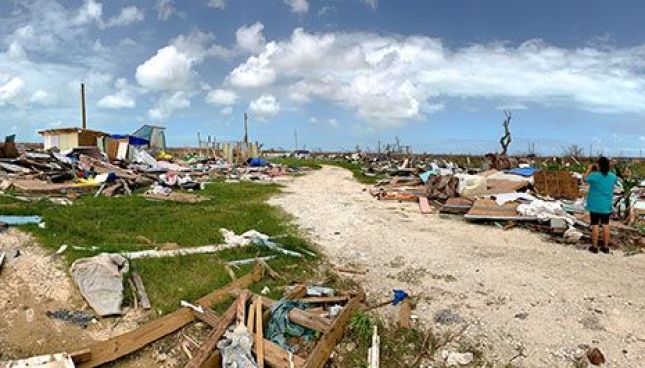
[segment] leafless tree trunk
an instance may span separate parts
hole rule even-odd
[[[510,128],[509,128],[512,117],[511,111],[509,110],[504,110],[505,119],[504,120],[503,125],[505,132],[501,139],[500,138],[500,142],[502,149],[501,155],[506,155],[508,151],[508,148],[511,142],[512,141],[511,136]]]

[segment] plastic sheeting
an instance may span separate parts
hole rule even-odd
[[[253,340],[252,336],[244,325],[239,324],[232,329],[229,329],[225,334],[223,340],[219,341],[217,347],[221,350],[222,358],[222,368],[253,368],[258,367],[253,356],[252,357],[251,349],[253,344]]]
[[[544,221],[551,219],[564,219],[569,225],[573,225],[576,221],[575,217],[565,212],[560,201],[545,201],[537,199],[528,204],[521,204],[517,207],[517,211],[524,216],[537,217],[539,220]]]
[[[457,189],[457,191],[461,197],[462,196],[468,197],[470,193],[481,191],[485,191],[487,188],[487,181],[486,177],[481,176],[477,175],[458,174],[454,175],[459,179],[459,183]]]
[[[287,344],[286,337],[303,337],[306,341],[310,341],[314,335],[312,331],[290,321],[288,317],[289,312],[294,308],[306,309],[307,305],[301,302],[293,300],[281,299],[271,307],[271,316],[266,331],[266,337],[271,341],[277,344],[281,347],[292,352],[295,350]]]
[[[72,264],[70,272],[81,293],[98,316],[121,315],[121,304],[123,300],[123,274],[127,273],[129,269],[129,265],[127,259],[121,255],[104,253],[93,257],[78,259]]]

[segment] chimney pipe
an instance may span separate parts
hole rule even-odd
[[[81,98],[82,118],[82,128],[85,130],[87,128],[86,123],[86,111],[85,92],[85,87],[84,83],[81,83]]]

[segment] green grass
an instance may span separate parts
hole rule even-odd
[[[277,157],[269,159],[270,162],[277,164],[287,165],[286,166],[299,168],[302,167],[307,167],[313,169],[321,169],[322,167],[319,160],[313,159],[302,159],[294,157]]]
[[[328,160],[322,161],[326,164],[332,165],[344,168],[352,172],[355,179],[359,182],[363,184],[373,184],[384,177],[382,175],[370,176],[365,175],[362,170],[362,166],[358,163],[352,162],[345,160]]]
[[[287,158],[272,158],[268,161],[278,164],[283,164],[292,167],[308,167],[312,169],[321,169],[323,165],[331,165],[344,168],[352,172],[355,179],[359,182],[365,184],[374,184],[383,177],[382,175],[372,176],[365,175],[362,170],[362,166],[358,163],[351,162],[346,160],[314,159],[316,158],[304,159],[289,157]]]
[[[65,254],[68,262],[100,253],[149,249],[165,243],[175,243],[181,247],[197,246],[222,243],[219,228],[228,228],[237,233],[252,229],[274,236],[280,236],[276,241],[288,248],[297,251],[310,250],[306,242],[298,236],[296,228],[290,223],[290,219],[283,211],[266,203],[267,199],[281,190],[279,186],[248,183],[232,183],[214,182],[198,194],[208,196],[211,200],[195,204],[179,203],[167,201],[151,201],[139,196],[106,198],[81,197],[70,206],[62,206],[43,201],[36,203],[26,203],[0,197],[0,210],[7,215],[41,215],[46,223],[45,230],[33,225],[20,227],[34,235],[40,244],[54,251],[64,243],[70,246]],[[135,263],[142,277],[154,308],[164,313],[177,309],[179,300],[192,300],[213,291],[231,281],[230,277],[222,265],[223,261],[275,254],[264,247],[250,246],[244,248],[228,250],[214,255],[200,255],[136,260]],[[289,280],[304,276],[313,263],[312,258],[303,261],[282,255],[269,263],[275,270],[286,275]],[[270,280],[253,287],[257,292],[267,285],[272,288],[278,284]],[[73,250],[71,246],[99,248],[95,250]],[[236,271],[238,278],[249,270],[248,266]],[[151,240],[154,244],[148,244],[142,237]]]

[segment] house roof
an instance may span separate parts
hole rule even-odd
[[[39,134],[44,135],[60,134],[71,133],[78,133],[85,132],[92,133],[96,135],[101,135],[105,136],[109,134],[104,132],[94,130],[78,128],[79,127],[72,127],[70,128],[64,128],[46,129],[38,131]]]

